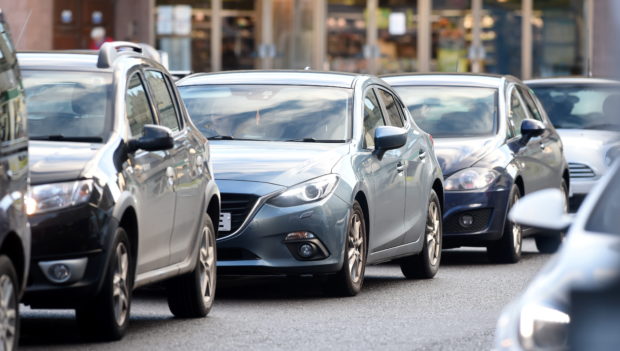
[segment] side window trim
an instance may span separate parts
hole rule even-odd
[[[363,104],[368,94],[372,94],[379,105],[379,112],[384,126],[387,125],[383,106],[381,100],[378,96],[377,91],[376,93],[377,86],[373,84],[369,86],[364,90],[362,99]],[[363,149],[366,150],[372,151],[375,149],[374,146],[371,148],[366,144],[366,140],[365,136],[366,134],[365,117],[363,114],[362,119],[362,139]]]
[[[175,94],[172,93],[168,84],[166,80],[166,74],[154,68],[145,68],[143,73],[145,77],[144,82],[146,82],[145,86],[146,86],[149,103],[154,111],[154,115],[157,121],[157,125],[163,126],[161,120],[160,113],[159,109],[155,103],[155,99],[153,93],[153,92],[147,77],[146,79],[146,74],[150,71],[162,74],[166,88],[171,98],[175,111],[176,118],[179,125],[179,130],[175,131],[171,131],[173,136],[178,134],[183,130],[182,125],[179,120],[179,110],[176,101]]]
[[[398,111],[398,115],[400,119],[403,124],[404,127],[405,125],[405,120],[402,114],[400,103],[396,96],[388,90],[380,86],[376,86],[375,89],[383,92],[390,95],[398,106],[396,109]],[[381,98],[379,94],[375,93],[377,97],[382,108],[384,119],[385,125],[388,126],[393,126],[388,121],[387,117],[389,113],[388,109],[383,100],[383,98]]]
[[[125,105],[125,121],[127,124],[130,136],[132,137],[134,136],[131,132],[131,127],[129,123],[129,119],[126,112],[127,107],[126,106],[127,101],[126,100],[129,84],[133,76],[137,75],[145,91],[145,97],[146,97],[151,114],[153,124],[159,124],[158,115],[156,114],[156,110],[151,97],[149,88],[145,78],[142,70],[136,70],[136,71],[128,75],[127,84],[125,91],[125,99],[124,103]]]

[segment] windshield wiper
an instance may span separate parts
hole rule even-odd
[[[217,135],[206,138],[209,140],[234,140],[235,138],[233,136],[221,135]]]
[[[90,136],[86,137],[78,136],[51,135],[50,135],[46,136],[32,136],[28,138],[31,140],[54,141],[58,141],[81,142],[88,142],[99,143],[103,142],[103,137]]]
[[[298,138],[296,139],[291,139],[285,140],[283,141],[290,142],[308,142],[327,143],[342,143],[346,141],[344,140],[339,140],[325,139],[305,138]]]

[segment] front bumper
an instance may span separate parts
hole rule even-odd
[[[112,236],[118,224],[107,212],[89,204],[82,205],[51,212],[35,215],[30,217],[32,232],[32,252],[29,277],[23,302],[35,308],[74,308],[87,301],[98,293],[102,283],[109,252]],[[49,267],[49,263],[64,260],[77,260],[86,258],[86,266],[82,273],[78,270],[76,279],[71,279],[66,283],[53,283],[46,275],[42,267]]]
[[[485,246],[490,241],[499,240],[502,236],[506,216],[509,193],[509,190],[502,188],[476,192],[456,192],[446,191],[444,196],[445,200],[445,207],[443,219],[443,232],[444,244],[446,247],[463,245],[468,246]],[[469,216],[473,219],[471,225],[463,225],[460,218],[464,216]]]
[[[350,210],[350,205],[332,193],[324,200],[314,203],[290,207],[277,207],[266,203],[261,206],[243,229],[236,234],[218,239],[217,243],[218,253],[218,273],[229,274],[300,274],[331,273],[336,272],[342,267],[344,252],[344,246]],[[309,260],[302,260],[296,257],[284,240],[287,234],[299,231],[311,232],[320,242],[326,251],[325,258]]]
[[[575,196],[584,195],[588,194],[593,187],[597,184],[599,178],[593,179],[582,179],[570,178],[570,195],[571,197]]]

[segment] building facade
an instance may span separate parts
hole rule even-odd
[[[614,18],[615,0],[30,0],[0,0],[0,5],[9,20],[19,50],[82,49],[92,46],[90,34],[93,27],[103,27],[110,38],[148,43],[169,53],[170,69],[177,70],[208,71],[263,68],[288,69],[306,68],[383,74],[395,72],[464,71],[512,74],[523,78],[583,74],[607,75],[599,55],[609,51],[614,37],[613,28],[620,18]]]

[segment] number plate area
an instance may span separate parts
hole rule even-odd
[[[227,232],[231,230],[231,213],[228,213],[224,212],[220,214],[219,229],[217,230],[221,231],[225,231]]]

